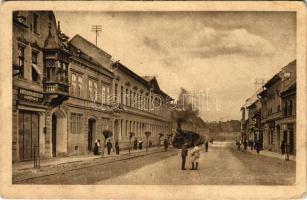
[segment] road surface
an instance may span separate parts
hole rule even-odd
[[[136,185],[145,184],[155,185],[166,184],[176,185],[181,184],[228,185],[236,184],[239,185],[281,185],[294,184],[295,180],[295,162],[282,160],[281,159],[252,154],[247,152],[239,152],[233,147],[229,147],[220,143],[209,147],[209,152],[202,151],[198,170],[190,170],[190,162],[187,160],[186,170],[181,170],[181,161],[180,150],[175,150],[167,152],[157,153],[149,155],[126,160],[113,162],[103,165],[94,166],[87,168],[67,172],[63,174],[59,174],[26,181],[21,183],[44,184],[132,184]]]

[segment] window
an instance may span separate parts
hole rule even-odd
[[[70,120],[71,132],[73,134],[81,134],[82,130],[82,114],[72,113],[71,114],[71,122]]]
[[[37,64],[38,60],[37,62],[38,58],[38,52],[32,51],[32,63]]]
[[[82,91],[82,76],[80,75],[79,74],[78,79],[77,83],[78,81],[77,88],[77,96],[80,97],[81,97]]]
[[[103,104],[106,103],[106,88],[103,84],[101,90],[102,90],[101,93],[101,99]]]
[[[39,32],[39,24],[38,19],[39,21],[39,17],[35,12],[33,15],[33,29],[34,33],[38,34]]]
[[[32,66],[32,81],[37,82],[39,82],[39,75],[35,68]]]
[[[119,101],[118,100],[118,85],[119,84],[115,83],[114,94],[115,102]]]
[[[132,91],[130,91],[130,99],[129,106],[132,106]]]
[[[97,82],[93,82],[93,96],[96,100],[97,96],[97,90],[98,86],[97,88]]]
[[[74,96],[75,95],[76,87],[76,74],[73,73],[71,76],[71,92]]]
[[[110,102],[110,86],[107,86],[106,89],[106,101],[108,105]]]
[[[293,104],[292,100],[290,100],[289,109],[288,115],[292,115]]]
[[[22,78],[24,77],[24,53],[25,49],[24,47],[19,45],[18,48],[18,61],[19,73],[19,77]]]
[[[125,103],[125,105],[128,105],[128,95],[129,97],[128,89],[126,89]]]
[[[121,86],[121,95],[120,93],[121,97],[120,95],[120,100],[122,104],[124,103],[123,100],[124,102],[123,98],[124,100],[123,96],[124,90],[123,86]]]

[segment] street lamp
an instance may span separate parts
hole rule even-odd
[[[110,136],[111,138],[113,134],[112,133],[110,130],[104,130],[103,133],[102,133],[105,139],[104,140],[102,148],[102,156],[101,157],[105,156],[104,155],[104,150],[106,142],[106,141]]]
[[[147,131],[145,133],[147,142],[146,149],[146,153],[148,150],[148,141],[149,137],[151,134],[151,132]]]
[[[133,132],[129,132],[129,153],[130,155],[131,147],[131,141],[132,137],[136,134]]]

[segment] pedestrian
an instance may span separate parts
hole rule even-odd
[[[107,145],[106,143],[108,154],[109,156],[112,148],[112,145],[111,140],[108,140]]]
[[[98,155],[98,140],[95,140],[94,147],[94,155]]]
[[[241,139],[238,143],[238,150],[241,151],[241,143],[242,145]]]
[[[139,144],[139,149],[141,150],[142,149],[142,145],[143,143],[142,139],[140,139]]]
[[[251,142],[251,150],[255,149],[254,148],[254,141],[253,140],[249,141]]]
[[[149,148],[153,147],[152,146],[152,143],[150,139],[149,141]]]
[[[182,147],[181,153],[182,161],[181,170],[186,170],[185,166],[186,160],[186,158],[188,154],[187,144],[185,143]]]
[[[98,155],[100,155],[101,150],[101,146],[99,138],[97,141],[98,151]]]
[[[136,150],[137,149],[138,141],[136,137],[134,140],[134,149]]]
[[[246,152],[247,148],[247,142],[248,141],[244,140],[244,149]]]
[[[256,141],[255,143],[255,147],[258,155],[260,152],[260,145],[259,141]]]
[[[164,150],[167,151],[168,147],[168,143],[167,139],[164,139],[164,144],[163,142],[164,146]]]
[[[191,154],[191,162],[192,166],[191,170],[197,170],[198,166],[198,163],[200,155],[200,150],[197,144],[195,147],[194,145],[194,147]]]
[[[119,152],[120,150],[118,141],[116,141],[115,145],[116,155],[119,155]]]
[[[236,145],[238,150],[240,150],[239,143],[239,141],[237,139],[235,143]]]
[[[283,157],[285,153],[285,148],[286,146],[284,140],[283,139],[281,145],[280,149],[281,147],[281,151],[282,157]]]
[[[205,151],[208,152],[208,144],[209,146],[208,140],[206,140],[205,145]]]

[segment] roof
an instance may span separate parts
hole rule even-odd
[[[263,87],[262,87],[258,89],[250,98],[246,99],[246,101],[244,105],[242,106],[247,108],[249,107],[258,101],[259,97],[258,99],[258,95],[262,93],[264,91]]]
[[[263,85],[267,88],[271,86],[278,81],[281,80],[280,74],[278,73],[276,74]]]
[[[70,41],[70,43],[74,44],[80,42],[84,43],[98,51],[100,53],[107,57],[111,58],[112,56],[103,50],[92,43],[83,37],[78,34],[76,34]]]
[[[149,82],[153,80],[155,77],[153,76],[143,76],[143,80],[144,79]]]
[[[142,83],[145,87],[149,88],[153,85],[150,84],[154,84],[156,86],[157,92],[164,96],[169,98],[169,100],[174,100],[171,97],[161,90],[159,86],[155,76],[140,76],[131,70],[126,66],[120,62],[118,61],[117,61],[113,63],[113,66],[120,69],[132,77],[136,80]]]

